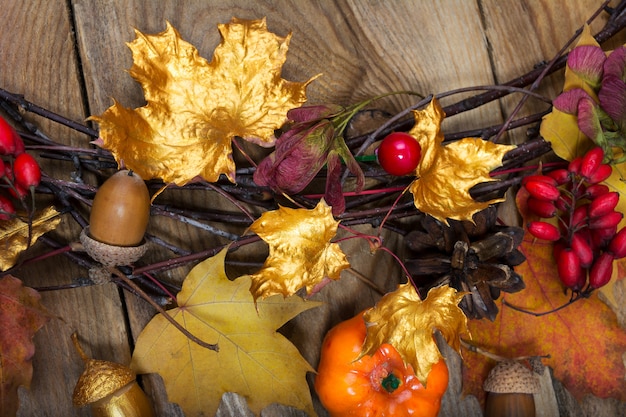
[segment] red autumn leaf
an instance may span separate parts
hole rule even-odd
[[[496,303],[501,311],[495,321],[477,320],[470,321],[469,328],[473,342],[488,351],[507,357],[514,357],[530,355],[551,355],[544,363],[553,368],[555,377],[578,399],[590,393],[603,398],[611,397],[626,401],[626,386],[623,356],[626,351],[626,331],[619,327],[615,313],[593,293],[589,299],[581,299],[561,310],[539,317],[520,312],[502,304],[501,300]],[[520,248],[528,260],[515,269],[522,275],[527,289],[515,294],[505,294],[506,303],[535,312],[550,311],[568,302],[570,293],[565,294],[557,275],[557,268],[552,256],[552,243],[533,239],[528,233]],[[482,383],[493,363],[481,354],[465,353],[464,357],[466,368],[464,386],[467,392],[482,397]],[[626,271],[626,262],[616,263],[617,275],[623,277]]]
[[[18,390],[19,386],[29,387],[32,377],[32,358],[34,354],[34,345],[32,341],[34,335],[47,321],[49,317],[44,308],[40,303],[40,295],[34,289],[24,286],[20,280],[10,275],[0,278],[0,380],[1,384],[0,397],[0,416],[15,416],[19,407]]]

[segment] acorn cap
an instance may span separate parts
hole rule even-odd
[[[79,378],[75,387],[73,395],[73,404],[78,407],[91,404],[108,396],[136,380],[136,374],[129,368],[117,363],[101,360],[89,359],[86,362],[84,371]]]
[[[537,380],[532,372],[527,367],[516,361],[500,361],[490,372],[482,388],[487,392],[500,393],[514,393],[533,394],[538,392],[539,388]]]
[[[86,252],[95,260],[105,266],[122,266],[129,265],[141,258],[146,252],[148,248],[148,243],[144,241],[140,246],[116,246],[107,244],[94,239],[89,234],[89,225],[83,229],[80,236],[80,240]]]

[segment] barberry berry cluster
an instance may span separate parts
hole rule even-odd
[[[25,152],[25,146],[20,136],[5,120],[0,117],[0,220],[10,220],[16,216],[15,202],[20,202],[23,207],[28,208],[26,198],[29,194],[33,195],[35,187],[39,184],[41,177],[41,170],[35,158]]]
[[[553,255],[557,265],[559,278],[564,286],[576,293],[588,293],[607,284],[611,278],[614,260],[626,256],[626,227],[617,232],[618,225],[624,214],[615,210],[619,200],[619,193],[610,191],[607,185],[601,183],[612,174],[612,166],[603,163],[604,155],[602,148],[597,147],[570,162],[567,168],[558,169],[543,175],[531,175],[524,178],[522,184],[529,194],[527,205],[528,211],[542,218],[556,218],[556,225],[543,220],[530,221],[527,225],[528,232],[537,238],[554,242]]]

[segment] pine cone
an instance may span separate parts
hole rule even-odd
[[[426,294],[430,288],[445,284],[467,293],[459,305],[469,318],[478,319],[487,318],[493,321],[499,310],[494,302],[500,295],[502,291],[512,293],[522,290],[525,286],[521,276],[515,272],[513,267],[525,261],[525,257],[517,248],[521,243],[524,232],[522,228],[496,225],[497,212],[494,205],[474,215],[474,222],[449,220],[447,226],[430,216],[423,217],[418,228],[407,235],[405,241],[410,254],[404,262],[421,294]]]

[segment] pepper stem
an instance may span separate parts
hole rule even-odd
[[[400,385],[401,384],[401,380],[392,373],[390,373],[385,377],[383,378],[381,382],[381,386],[389,393],[391,393],[397,389]]]

